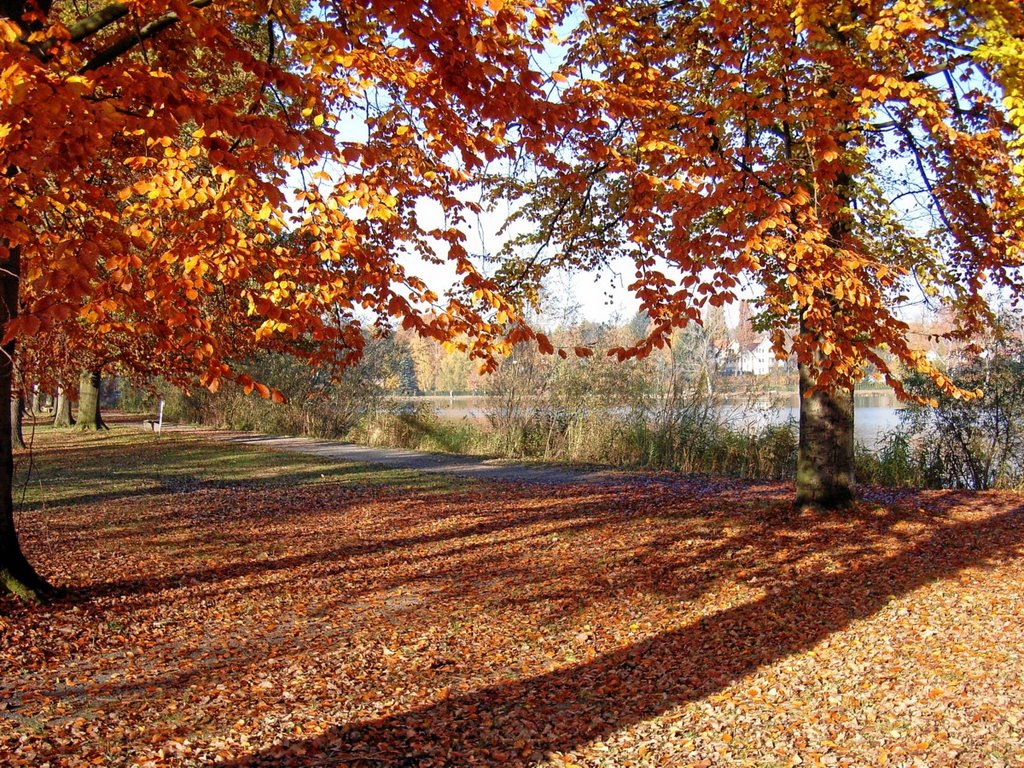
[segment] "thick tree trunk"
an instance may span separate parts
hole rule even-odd
[[[71,403],[66,392],[63,388],[58,387],[54,408],[54,416],[53,427],[70,427],[75,423],[71,413]]]
[[[854,406],[853,387],[811,391],[824,359],[820,337],[816,337],[813,359],[799,365],[800,419],[796,487],[796,505],[837,510],[853,501],[855,491],[854,462]],[[841,206],[834,214],[826,242],[836,258],[850,236],[852,225],[853,178],[845,171],[837,174],[833,188]],[[818,300],[830,301],[833,314],[845,311],[841,303],[828,296],[817,296]],[[837,136],[839,152],[846,151],[847,139]],[[846,42],[842,31],[836,28],[831,30],[841,44]],[[801,320],[800,334],[808,332]]]
[[[814,384],[813,372],[803,363],[800,367],[800,413],[796,487],[796,505],[833,509],[843,507],[853,499],[855,487],[854,476],[854,405],[852,389],[843,389],[830,392],[819,390],[807,397],[806,393]]]
[[[0,589],[11,592],[26,600],[41,601],[49,594],[51,588],[36,573],[23,554],[15,527],[13,498],[14,482],[13,449],[11,439],[10,409],[0,408]],[[20,267],[18,249],[10,249],[5,260],[0,263],[0,329],[17,314]],[[11,399],[15,343],[9,342],[3,346],[0,356],[0,399]]]
[[[100,396],[101,376],[99,370],[82,372],[79,384],[79,411],[76,425],[78,429],[84,431],[104,429],[108,428],[102,418],[99,402]]]
[[[11,435],[11,440],[13,447],[20,448],[26,448],[23,433],[23,424],[25,405],[25,400],[21,395],[11,396],[10,403]]]

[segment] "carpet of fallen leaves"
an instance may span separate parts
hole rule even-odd
[[[254,450],[219,445],[205,453],[203,477],[76,496],[67,487],[58,503],[28,505],[19,518],[29,558],[69,596],[39,609],[0,600],[0,765],[275,766],[866,766],[1024,766],[1024,498],[1015,493],[873,492],[847,514],[793,513],[785,486],[654,474],[604,485],[426,484],[354,479],[343,467],[215,480],[214,458]],[[36,447],[38,465],[91,462],[112,468],[155,449],[149,437],[105,451],[101,437],[84,446],[65,436]]]

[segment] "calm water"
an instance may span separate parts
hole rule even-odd
[[[898,409],[891,406],[868,405],[855,407],[854,430],[856,440],[870,448],[874,448],[883,433],[900,424]],[[786,406],[748,415],[745,420],[741,412],[736,421],[741,424],[772,423],[782,423],[791,419],[795,422],[799,417],[799,406]]]
[[[871,392],[855,397],[855,438],[870,449],[876,446],[879,438],[883,433],[899,424],[897,402],[890,392]],[[763,401],[752,404],[737,402],[720,406],[726,422],[736,427],[755,426],[762,424],[776,424],[798,419],[799,413],[799,401],[796,393],[775,396],[771,402]],[[407,402],[430,404],[441,418],[456,420],[486,420],[486,398],[482,396],[457,396],[451,399],[444,396],[409,397]]]

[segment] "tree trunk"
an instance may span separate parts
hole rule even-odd
[[[836,509],[847,506],[853,499],[855,491],[854,462],[854,408],[853,387],[811,391],[824,360],[820,337],[816,337],[813,359],[799,364],[800,419],[795,503],[799,506],[811,506],[824,509]],[[852,202],[854,198],[854,180],[849,173],[842,171],[836,175],[833,188],[841,206],[833,215],[826,241],[835,258],[844,246],[852,230]],[[830,301],[833,314],[845,311],[841,303],[828,296],[817,296],[818,300]],[[844,33],[838,27],[829,29],[842,46],[846,44]],[[848,140],[842,137],[836,137],[840,153],[846,151]],[[802,335],[806,330],[801,320],[800,329]]]
[[[10,402],[11,436],[12,446],[18,448],[26,448],[23,433],[23,421],[24,417],[25,399],[20,394],[16,396],[12,395]]]
[[[71,404],[66,392],[63,388],[58,387],[54,408],[54,416],[53,427],[70,427],[75,423],[71,413]]]
[[[77,429],[84,431],[108,429],[107,425],[103,422],[99,404],[101,380],[100,371],[83,371],[80,377],[79,388],[79,409],[77,423]]]
[[[800,413],[796,487],[796,505],[833,509],[844,507],[854,498],[854,412],[853,389],[841,389],[830,392],[819,390],[807,397],[806,393],[814,384],[813,374],[807,365],[801,363],[799,370]]]
[[[38,417],[41,407],[41,392],[38,384],[35,384],[32,389],[31,408],[31,413],[33,417]]]
[[[0,408],[0,588],[15,594],[26,600],[41,601],[52,591],[48,584],[36,573],[23,554],[15,527],[13,498],[14,482],[14,471],[11,422],[11,409]],[[16,316],[19,290],[20,261],[18,249],[10,248],[7,259],[0,263],[0,329]],[[0,358],[0,399],[11,399],[15,342],[4,344]]]

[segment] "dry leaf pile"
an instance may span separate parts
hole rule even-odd
[[[605,487],[454,483],[452,488],[358,483],[314,471],[301,481],[192,482],[70,503],[22,515],[26,551],[43,573],[74,592],[56,605],[31,609],[0,602],[0,765],[311,766],[790,766],[1024,766],[1024,513],[1020,494],[932,493],[875,494],[845,515],[797,514],[788,509],[786,486],[652,476]]]

